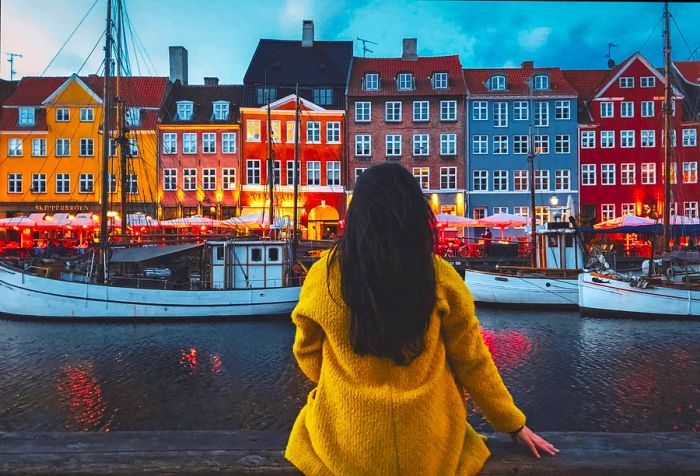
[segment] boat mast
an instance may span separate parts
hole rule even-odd
[[[663,245],[662,252],[669,252],[669,237],[671,206],[671,161],[672,133],[671,120],[673,108],[672,103],[670,70],[671,66],[670,20],[670,14],[668,10],[668,2],[665,2],[664,13],[664,23],[665,27],[664,40],[664,74],[665,88],[664,111],[664,200],[663,227]]]
[[[299,86],[297,82],[296,89],[295,125],[294,129],[295,131],[294,145],[293,184],[293,230],[292,253],[292,260],[296,261],[299,240],[298,233],[298,212],[297,208],[298,204],[298,197],[299,179],[298,175],[299,165],[299,140],[300,134],[299,130],[300,124],[300,111]]]
[[[529,172],[530,206],[531,212],[530,216],[531,220],[531,267],[537,267],[537,247],[535,201],[535,176],[534,178],[535,170],[534,165],[535,155],[534,146],[532,138],[532,127],[529,128],[529,147],[528,154]]]
[[[111,74],[111,45],[112,41],[111,28],[111,0],[107,0],[107,5],[105,56],[104,64],[105,64],[104,78],[103,101],[102,156],[102,177],[101,200],[100,231],[100,244],[103,254],[103,274],[99,276],[100,280],[105,281],[107,276],[108,266],[107,250],[108,246],[108,219],[107,215],[108,201],[109,173],[110,133],[110,128],[109,123],[111,107],[111,91],[109,78]]]
[[[268,152],[268,171],[269,197],[270,202],[269,207],[270,234],[270,238],[272,238],[272,231],[274,223],[274,162],[272,142],[271,114],[270,105],[270,98],[269,89],[266,89],[268,95],[267,100],[267,130]]]
[[[116,97],[116,127],[118,134],[116,141],[119,145],[120,153],[120,201],[121,223],[121,239],[124,240],[127,234],[127,163],[128,141],[125,136],[124,103],[120,95],[121,57],[122,21],[122,0],[117,0],[117,32],[116,77],[115,81],[116,87],[115,95]]]

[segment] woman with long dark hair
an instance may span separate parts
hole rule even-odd
[[[399,164],[386,163],[371,167],[358,178],[346,218],[345,234],[310,270],[291,318],[297,327],[293,351],[301,369],[315,384],[293,427],[284,456],[307,475],[355,475],[360,474],[473,475],[479,471],[490,454],[481,437],[468,425],[461,387],[465,388],[496,430],[510,433],[529,445],[536,457],[539,449],[553,455],[559,451],[525,426],[525,416],[514,404],[481,337],[472,298],[462,279],[450,264],[434,256],[437,229],[435,217],[415,178]]]

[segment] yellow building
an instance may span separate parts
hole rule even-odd
[[[20,80],[14,92],[3,102],[0,118],[0,216],[14,216],[37,212],[56,212],[73,213],[100,210],[102,160],[103,78],[96,76],[80,77],[74,75],[70,77],[27,77]],[[127,176],[129,211],[153,214],[156,208],[158,175],[158,163],[156,125],[159,108],[163,100],[169,83],[167,78],[153,77],[122,77],[112,87],[114,93],[119,95],[125,111],[129,153]],[[120,199],[119,148],[113,144],[110,165],[110,208],[119,206]],[[110,135],[117,136],[115,129]]]

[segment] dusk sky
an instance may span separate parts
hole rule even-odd
[[[182,45],[189,50],[189,84],[201,84],[203,76],[218,76],[222,83],[241,83],[251,57],[260,38],[300,40],[302,19],[314,19],[316,40],[354,40],[359,37],[379,43],[370,46],[374,57],[400,56],[402,37],[417,37],[419,56],[459,54],[464,67],[498,67],[519,65],[522,60],[534,60],[536,65],[569,68],[605,68],[608,42],[616,43],[612,57],[619,61],[639,50],[658,66],[662,64],[662,3],[580,2],[509,2],[362,0],[290,0],[268,1],[210,0],[125,0],[134,30],[152,63],[148,61],[140,48],[132,48],[131,65],[134,74],[155,75],[168,75],[168,45]],[[22,53],[15,63],[17,77],[41,74],[95,0],[2,0],[0,46],[1,53],[0,78],[10,79],[6,52]],[[67,75],[78,71],[104,30],[105,0],[99,0],[76,33],[45,74],[50,76]],[[700,4],[671,3],[673,18],[671,30],[675,59],[695,59],[700,59]],[[102,55],[102,39],[80,74],[97,73]],[[355,55],[362,55],[361,44],[355,41]]]

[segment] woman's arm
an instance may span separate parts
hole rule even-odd
[[[296,326],[296,330],[295,341],[293,347],[293,353],[301,369],[307,377],[315,383],[318,383],[320,376],[322,357],[322,345],[324,334],[323,330],[319,324],[298,312],[299,306],[292,312],[292,320]]]

